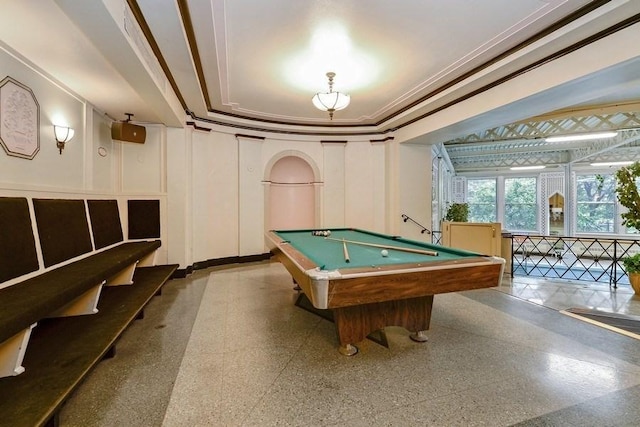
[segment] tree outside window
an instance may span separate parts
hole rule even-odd
[[[537,182],[535,177],[521,177],[517,178],[509,178],[505,179],[505,226],[508,230],[529,231],[533,231],[537,230],[537,206],[536,199],[537,191],[536,186]]]
[[[587,175],[577,175],[576,184],[576,201],[577,205],[576,224],[576,231],[586,233],[613,233],[615,230],[615,210],[616,206],[615,183],[615,179],[613,175],[609,174],[591,174]]]
[[[628,234],[640,234],[640,230],[636,229],[636,228],[631,226],[627,226],[625,227],[624,228],[624,232]],[[638,188],[640,188],[640,178],[636,178],[635,181],[637,189]],[[625,209],[623,206],[622,209]]]
[[[467,179],[467,201],[469,208],[469,221],[474,222],[496,222],[496,196],[497,192],[495,179]]]

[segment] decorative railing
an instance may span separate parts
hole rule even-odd
[[[615,288],[619,284],[629,284],[628,274],[624,271],[621,260],[625,257],[640,252],[640,240],[624,239],[592,238],[553,236],[537,236],[512,234],[512,276],[526,276],[597,282],[607,282]]]

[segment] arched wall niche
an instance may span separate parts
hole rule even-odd
[[[321,182],[320,172],[319,168],[310,156],[303,152],[295,150],[286,150],[276,154],[269,160],[265,166],[264,175],[264,181],[270,181],[272,170],[275,164],[280,160],[286,157],[296,157],[301,159],[305,161],[309,166],[313,172],[314,182]]]
[[[264,174],[265,194],[265,225],[267,230],[274,229],[286,229],[315,228],[319,225],[320,211],[320,176],[319,169],[313,160],[304,153],[293,150],[287,150],[273,156],[266,165]]]

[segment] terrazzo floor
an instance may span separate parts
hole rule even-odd
[[[339,355],[333,324],[292,304],[296,297],[288,272],[277,262],[264,262],[197,271],[185,279],[171,280],[145,310],[145,317],[131,325],[118,343],[116,357],[102,361],[68,401],[60,414],[60,426],[332,426],[337,425],[370,426],[640,426],[640,341],[561,314],[559,310],[577,306],[640,315],[640,301],[627,286],[612,290],[606,285],[520,278],[506,279],[496,288],[435,296],[428,343],[412,342],[404,328],[386,327],[389,349],[368,340],[358,344],[360,351],[354,358]]]

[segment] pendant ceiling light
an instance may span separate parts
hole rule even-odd
[[[328,77],[329,87],[329,92],[323,93],[316,93],[312,99],[314,106],[320,110],[329,112],[330,119],[333,120],[333,112],[346,108],[350,102],[350,96],[342,93],[333,91],[333,80],[336,74],[333,72],[327,72],[326,75]]]

